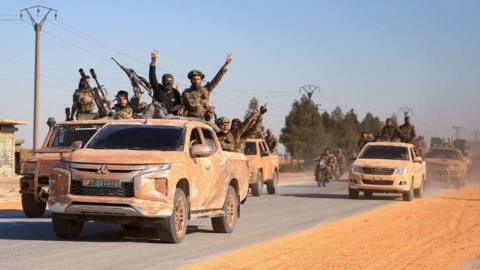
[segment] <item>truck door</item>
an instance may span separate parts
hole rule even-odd
[[[206,191],[205,206],[210,209],[218,209],[222,207],[224,202],[225,196],[225,190],[224,190],[226,178],[225,168],[226,160],[221,148],[217,143],[216,136],[213,131],[207,128],[201,128],[205,142],[205,143],[214,149],[214,154],[209,157],[208,156],[210,167],[206,172],[207,178],[205,178],[205,181],[210,181],[209,186],[211,187],[207,193]]]
[[[263,170],[264,180],[268,180],[272,179],[272,166],[271,161],[272,161],[268,147],[264,141],[259,141],[259,146],[260,144],[262,153],[269,154],[267,155],[263,155],[262,158],[262,164]]]

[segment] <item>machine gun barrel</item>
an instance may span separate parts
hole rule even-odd
[[[142,89],[146,90],[149,95],[153,98],[153,91],[150,84],[149,83],[146,79],[138,75],[133,69],[127,68],[120,64],[115,58],[111,57],[112,60],[126,73],[132,84],[132,86],[137,87],[140,89]]]
[[[88,87],[89,89],[90,87],[90,86],[88,82],[89,81],[86,81],[87,76],[82,68],[81,69],[80,67],[79,72],[81,76],[81,79],[84,80]]]
[[[93,91],[94,99],[98,109],[98,113],[103,117],[107,116],[109,110],[111,109],[110,104],[107,100],[107,96],[108,92],[106,90],[99,82],[96,74],[93,68],[89,70],[92,77],[93,77],[97,85],[98,86],[91,91]]]

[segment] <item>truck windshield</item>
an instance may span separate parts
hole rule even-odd
[[[247,142],[245,145],[244,154],[247,155],[256,155],[257,153],[257,151],[256,142]]]
[[[427,153],[426,158],[437,158],[444,159],[461,160],[462,158],[460,154],[456,150],[446,149],[432,149]]]
[[[98,132],[92,139],[86,148],[95,149],[107,149],[130,150],[164,151],[182,151],[184,142],[184,127],[160,126],[134,125],[108,125]]]
[[[369,145],[362,154],[360,158],[361,159],[380,159],[401,160],[409,160],[408,152],[408,148],[399,146],[389,146],[373,145]]]
[[[82,141],[84,146],[102,125],[101,124],[97,125],[88,125],[71,125],[59,126],[55,127],[54,135],[48,144],[48,147],[71,147],[72,143],[76,141]]]

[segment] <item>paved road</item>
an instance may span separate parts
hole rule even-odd
[[[189,263],[287,234],[326,223],[396,201],[402,200],[398,195],[380,195],[370,199],[349,200],[346,194],[347,181],[339,180],[324,188],[317,188],[313,181],[282,186],[278,195],[266,195],[259,197],[249,197],[246,204],[242,205],[240,220],[234,234],[213,234],[209,219],[192,221],[187,234],[182,244],[164,244],[155,239],[155,231],[153,227],[138,232],[124,231],[119,226],[87,223],[79,241],[60,241],[55,238],[50,221],[50,213],[46,218],[36,219],[25,219],[21,211],[4,213],[0,213],[0,269],[114,269],[167,269]],[[441,188],[430,188],[427,192],[427,196],[438,192]]]

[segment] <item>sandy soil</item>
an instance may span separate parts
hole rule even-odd
[[[19,191],[19,177],[15,177],[13,178],[0,178],[0,204],[5,202],[9,202],[20,201],[21,199]]]
[[[186,269],[463,269],[472,269],[463,263],[473,260],[480,255],[480,187],[473,187],[468,189],[451,191],[440,197],[403,202],[396,202],[376,210],[341,220],[333,223],[257,245],[186,267]]]

